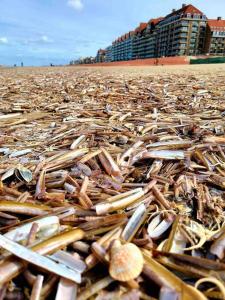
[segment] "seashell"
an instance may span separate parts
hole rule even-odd
[[[25,155],[33,152],[32,151],[31,149],[25,149],[23,150],[15,151],[10,154],[9,157],[9,158],[13,158]]]
[[[64,183],[64,189],[70,194],[71,194],[75,193],[76,189],[76,187],[68,183]]]
[[[152,219],[148,226],[147,230],[149,237],[155,240],[159,239],[167,230],[173,223],[174,219],[174,216],[170,216],[170,219],[161,219],[161,215],[160,214],[158,215]]]
[[[15,173],[19,180],[22,179],[22,181],[24,181],[28,183],[32,181],[32,172],[28,169],[24,167],[21,166],[17,167],[17,168]]]
[[[10,168],[12,169],[8,169],[1,178],[1,181],[3,181],[9,178],[14,175],[15,169],[16,168]]]
[[[0,148],[0,154],[7,155],[10,153],[10,149],[8,148]]]
[[[121,236],[123,240],[130,242],[134,236],[142,224],[147,214],[146,208],[144,204],[140,204],[135,211],[124,229],[124,230]]]
[[[51,122],[49,126],[51,128],[55,128],[56,126],[56,122]]]
[[[138,277],[142,271],[144,262],[143,257],[141,252],[137,246],[131,243],[129,243],[122,245],[121,244],[119,240],[115,240],[113,244],[110,255],[110,263],[109,270],[110,276],[116,280],[123,281],[129,281],[134,279]]]
[[[116,137],[116,142],[119,144],[123,145],[127,144],[129,139],[127,138],[129,137],[122,135],[120,135]]]

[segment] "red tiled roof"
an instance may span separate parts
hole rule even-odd
[[[148,24],[152,24],[155,25],[159,23],[160,21],[164,19],[164,17],[157,17],[159,18],[150,19],[148,23]]]
[[[107,51],[103,49],[99,49],[98,52],[98,54],[102,55],[100,54],[105,54],[106,52]]]
[[[211,19],[212,20],[208,20],[208,24],[211,29],[211,30],[220,31],[225,31],[225,20],[221,20]]]
[[[134,31],[135,34],[138,33],[139,27],[137,27]]]
[[[194,6],[190,4],[188,5],[187,5],[178,10],[175,11],[166,16],[166,18],[174,15],[184,13],[184,14],[186,13],[197,14],[204,15],[203,12],[202,12],[197,8]]]
[[[203,15],[203,12],[202,12],[197,8],[192,5],[186,5],[188,6],[184,7],[183,12],[186,13],[197,13]],[[182,12],[182,9],[181,10]]]
[[[140,24],[139,28],[140,32],[144,30],[144,28],[145,30],[148,24],[146,23],[140,23]]]
[[[149,23],[140,23],[140,25],[135,29],[135,33],[137,33],[142,32],[145,28],[146,30],[146,28],[148,24]]]

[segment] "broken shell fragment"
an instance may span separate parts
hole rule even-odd
[[[174,220],[174,216],[170,216],[170,218],[165,219],[161,219],[161,215],[158,215],[152,219],[148,226],[148,227],[147,231],[149,236],[153,239],[159,239],[162,235],[163,233],[167,231],[167,230],[172,224]]]
[[[142,254],[138,247],[132,243],[128,243],[123,245],[122,246],[119,240],[115,240],[111,249],[111,253],[109,271],[111,277],[117,280],[125,282],[126,281],[132,280],[138,277],[142,271],[143,267],[143,263],[144,263]]]

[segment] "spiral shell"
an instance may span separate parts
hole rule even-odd
[[[111,250],[110,261],[109,272],[112,278],[116,280],[123,281],[128,281],[134,279],[138,277],[142,271],[144,262],[143,257],[141,252],[137,246],[131,243],[128,243],[124,245],[121,245],[120,241],[116,240],[113,245]]]

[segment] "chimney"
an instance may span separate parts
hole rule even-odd
[[[182,5],[182,8],[186,7],[186,4],[184,2]]]
[[[217,20],[222,20],[222,17],[217,17]]]

